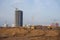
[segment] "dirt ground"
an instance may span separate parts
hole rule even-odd
[[[16,27],[18,28],[0,28],[0,40],[60,40],[60,30],[48,30],[36,29],[32,29],[34,30],[30,29],[22,28]]]

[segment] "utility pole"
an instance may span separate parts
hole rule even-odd
[[[32,25],[34,25],[34,16],[32,16]]]

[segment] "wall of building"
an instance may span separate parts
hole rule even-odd
[[[19,10],[16,10],[15,13],[15,22],[16,26],[22,26],[23,24],[23,11]]]

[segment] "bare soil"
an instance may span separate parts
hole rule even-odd
[[[30,29],[28,29],[16,27],[14,28],[0,28],[0,40],[60,40],[60,30],[54,29],[56,30],[47,30],[43,29],[45,30],[39,29],[32,29],[34,30]]]

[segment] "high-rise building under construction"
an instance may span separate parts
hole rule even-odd
[[[22,10],[18,10],[16,7],[15,14],[15,22],[16,26],[23,26],[23,11]]]

